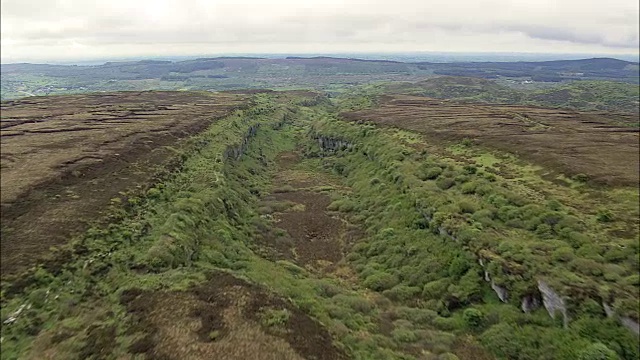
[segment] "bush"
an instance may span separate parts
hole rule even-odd
[[[477,328],[481,326],[484,322],[484,318],[485,318],[484,314],[480,310],[472,308],[466,308],[463,313],[463,319],[466,325],[470,328]]]
[[[441,175],[442,171],[443,170],[439,167],[430,167],[423,171],[419,174],[419,178],[422,180],[432,180],[437,178]]]
[[[442,178],[438,178],[437,182],[436,180],[436,185],[440,188],[444,190],[448,189],[455,185],[455,179],[446,177]]]
[[[465,165],[463,169],[464,169],[465,173],[471,175],[476,173],[477,171],[477,167],[472,165]]]
[[[373,309],[374,305],[371,301],[367,299],[362,297],[339,294],[334,297],[333,300],[338,305],[343,305],[347,306],[351,309],[359,313],[366,314],[370,313]]]
[[[377,291],[383,291],[391,288],[398,284],[398,280],[397,277],[391,274],[382,272],[378,272],[369,276],[364,280],[363,285],[368,288]]]
[[[471,213],[471,214],[477,211],[478,207],[474,202],[467,200],[462,200],[458,202],[458,205],[462,213]]]
[[[598,342],[591,345],[579,353],[579,360],[615,360],[619,359],[616,353],[605,345]]]
[[[289,310],[285,309],[279,310],[272,309],[268,309],[261,314],[261,324],[266,327],[277,327],[285,325],[289,319],[291,315]]]
[[[383,295],[392,300],[397,301],[405,301],[409,300],[413,298],[417,295],[421,293],[421,289],[417,287],[412,287],[404,285],[397,285],[391,289],[383,291]]]
[[[477,187],[477,183],[475,182],[465,182],[461,187],[461,192],[464,194],[471,194],[475,193]]]
[[[599,210],[597,214],[597,220],[600,222],[605,223],[612,222],[614,218],[613,213],[609,210]]]
[[[572,180],[579,182],[583,182],[583,183],[588,181],[588,179],[589,179],[587,175],[582,173],[581,173],[574,175],[572,178]]]
[[[448,278],[441,278],[441,279],[430,282],[424,285],[422,294],[425,298],[430,299],[440,299],[445,293],[447,289],[450,284]]]
[[[567,262],[571,261],[574,257],[573,249],[569,247],[561,247],[553,251],[552,255],[552,259],[557,262]]]
[[[405,328],[398,328],[393,330],[391,334],[394,340],[401,343],[412,343],[418,340],[418,336],[415,332]]]

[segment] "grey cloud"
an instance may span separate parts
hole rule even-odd
[[[561,41],[585,44],[596,44],[610,47],[633,48],[638,48],[638,35],[629,35],[622,38],[624,39],[614,40],[608,39],[602,34],[586,31],[582,32],[559,27],[528,25],[520,25],[516,26],[511,26],[504,28],[509,30],[521,32],[530,37],[545,40]]]
[[[71,0],[2,0],[2,55],[41,52],[50,47],[52,53],[59,52],[72,44],[82,46],[84,51],[104,52],[100,47],[107,47],[115,52],[130,53],[146,44],[160,51],[169,48],[184,48],[183,44],[221,45],[217,48],[252,49],[256,43],[267,49],[270,43],[275,49],[294,52],[311,44],[329,49],[340,47],[357,51],[361,49],[387,50],[390,44],[407,51],[433,50],[438,51],[450,50],[521,51],[545,50],[554,46],[577,51],[638,51],[637,5],[634,0],[609,0],[606,6],[595,0],[567,0],[556,3],[552,12],[546,2],[521,0],[435,0],[427,3],[423,0],[395,0],[391,2],[365,0],[353,4],[336,0],[311,0],[303,2],[290,0],[276,0],[268,6],[259,0],[229,1],[168,0],[155,2],[143,0],[113,0],[106,2]],[[291,44],[285,50],[280,44]]]

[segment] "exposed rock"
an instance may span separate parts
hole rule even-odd
[[[493,281],[491,281],[491,287],[496,293],[500,300],[505,303],[508,301],[508,293],[507,289],[498,285]]]
[[[8,325],[9,325],[15,322],[18,318],[25,308],[29,308],[27,306],[28,304],[24,303],[26,304],[23,304],[13,313],[3,322],[3,324]]]
[[[566,305],[564,299],[558,294],[547,284],[543,280],[538,280],[538,289],[542,296],[543,304],[548,313],[551,317],[555,319],[556,313],[559,312],[563,315],[563,320],[565,328],[567,327],[568,323],[568,318]]]
[[[640,334],[640,324],[632,318],[628,317],[620,317],[619,322],[624,326],[636,334]],[[606,314],[608,318],[614,317],[616,313],[612,307],[604,302],[602,302],[602,305]]]
[[[521,304],[521,308],[523,312],[528,313],[535,310],[539,308],[541,304],[539,297],[536,295],[526,295],[522,300]]]
[[[627,317],[621,317],[620,321],[622,325],[626,327],[630,330],[636,334],[640,334],[640,324],[636,321],[631,318]]]
[[[488,272],[485,269],[484,274],[484,280],[491,283],[491,287],[497,295],[498,297],[501,301],[506,303],[508,300],[508,290],[505,288],[501,286],[496,284],[491,278]],[[484,269],[484,266],[481,259],[480,258],[481,265]]]
[[[611,306],[610,306],[604,302],[602,302],[602,305],[607,316],[608,317],[612,317],[615,315],[615,311],[613,310]]]
[[[350,149],[354,146],[351,142],[340,139],[330,137],[322,136],[318,136],[317,138],[319,146],[323,151],[336,151],[341,150]]]
[[[450,233],[449,232],[448,230],[441,226],[438,229],[440,235],[448,238],[452,240],[457,241],[457,237],[456,237]]]
[[[228,146],[225,151],[223,155],[225,160],[229,158],[234,158],[232,159],[238,160],[244,153],[251,137],[255,136],[257,132],[259,125],[254,125],[249,128],[247,133],[243,139],[241,144],[233,146]]]

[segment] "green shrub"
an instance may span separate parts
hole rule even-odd
[[[580,173],[573,176],[572,175],[572,180],[579,182],[583,182],[583,183],[588,181],[589,179],[589,178],[586,174]]]
[[[613,350],[609,349],[606,345],[598,342],[591,345],[581,351],[580,351],[578,359],[581,360],[618,360],[619,358],[617,354]]]
[[[421,293],[421,289],[418,287],[414,287],[403,285],[397,285],[391,289],[383,291],[383,295],[392,300],[397,301],[404,302],[402,301],[407,301],[413,298],[417,295]]]
[[[476,173],[477,171],[477,167],[472,165],[465,165],[463,168],[466,174],[467,174],[471,175]]]
[[[357,296],[353,296],[342,294],[340,294],[333,297],[332,301],[338,305],[346,306],[355,311],[359,313],[365,314],[369,314],[373,310],[374,304],[369,300],[365,298]]]
[[[270,327],[279,327],[285,325],[289,319],[291,315],[288,309],[283,309],[277,310],[275,309],[267,309],[262,312],[260,319],[263,326]]]
[[[463,319],[466,325],[470,328],[474,329],[480,327],[484,322],[485,316],[483,312],[477,309],[473,308],[468,308],[463,311]]]
[[[444,190],[448,189],[455,185],[455,179],[446,177],[441,177],[436,180],[436,185],[440,188]]]
[[[572,248],[568,247],[561,247],[553,251],[552,255],[552,259],[557,262],[567,262],[571,261],[574,257],[574,253]]]
[[[369,276],[364,280],[363,285],[368,288],[377,291],[383,291],[391,288],[398,284],[398,281],[397,277],[391,274],[382,272],[378,272]]]
[[[475,203],[469,200],[462,200],[460,201],[459,201],[457,205],[458,205],[462,213],[468,213],[472,214],[478,210],[478,205]]]
[[[445,293],[447,289],[450,284],[449,279],[443,278],[428,283],[424,285],[422,293],[423,296],[428,299],[440,299]]]
[[[398,342],[403,343],[411,343],[416,342],[419,338],[417,334],[413,331],[405,328],[397,328],[393,330],[391,334],[393,339]]]
[[[612,212],[609,210],[603,209],[605,210],[599,210],[597,214],[597,219],[599,222],[606,223],[611,222],[614,220],[614,216]]]
[[[456,279],[461,277],[467,272],[470,267],[470,260],[464,257],[458,256],[452,260],[448,268],[448,272],[449,276]]]
[[[419,178],[422,180],[432,180],[438,178],[442,173],[442,168],[438,167],[431,167],[424,170],[419,174]]]
[[[478,185],[476,182],[467,182],[463,184],[460,189],[463,194],[471,194],[475,193],[476,189]]]

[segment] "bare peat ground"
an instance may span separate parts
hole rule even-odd
[[[344,354],[333,345],[330,334],[318,323],[289,302],[272,294],[260,287],[223,272],[212,273],[208,281],[186,292],[151,292],[132,289],[122,294],[121,302],[133,316],[133,323],[131,330],[140,336],[129,348],[131,353],[146,354],[146,358],[161,359],[218,359],[241,360],[247,359],[266,360],[296,360],[301,359],[336,360],[346,358]]]
[[[323,190],[333,190],[337,185],[325,176],[316,172],[308,172],[295,167],[301,159],[296,152],[286,152],[279,155],[278,160],[278,170],[273,183],[286,186],[274,189],[274,193],[267,196],[262,200],[262,205],[267,207],[268,216],[272,218],[275,228],[266,232],[262,240],[265,245],[275,251],[275,257],[289,260],[310,270],[322,273],[327,272],[333,272],[343,267],[342,260],[348,246],[354,242],[357,237],[361,235],[359,229],[348,224],[334,213],[326,210],[332,199]],[[279,211],[278,206],[283,204],[285,209]]]
[[[640,179],[639,163],[640,159],[639,130],[637,126],[639,114],[588,112],[510,105],[467,104],[444,100],[413,96],[381,96],[379,108],[343,113],[343,118],[354,121],[368,121],[419,132],[427,136],[432,141],[469,139],[483,145],[510,152],[544,167],[568,175],[585,174],[596,183],[612,185],[637,186]]]
[[[131,189],[142,188],[158,174],[158,169],[171,166],[178,156],[166,146],[175,146],[178,140],[203,130],[213,121],[224,116],[248,99],[247,94],[175,92],[154,92],[125,92],[109,94],[37,97],[2,103],[1,132],[1,183],[2,235],[0,245],[2,276],[20,271],[33,264],[53,246],[63,244],[72,235],[86,229],[86,223],[97,218],[112,199]]]

